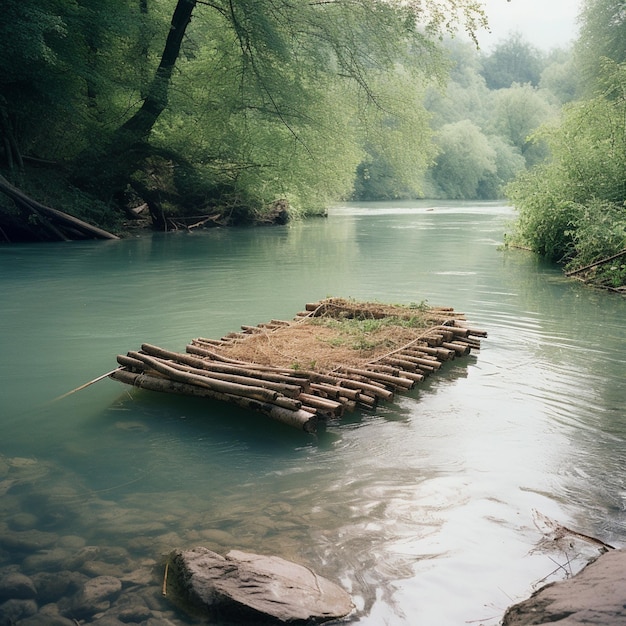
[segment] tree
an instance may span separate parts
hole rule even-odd
[[[6,0],[0,20],[0,128],[4,160],[13,162],[22,154],[64,162],[78,188],[116,206],[125,205],[131,192],[135,202],[148,201],[155,219],[177,206],[189,211],[225,203],[255,209],[279,197],[290,197],[306,208],[349,192],[354,171],[367,146],[388,160],[401,184],[415,184],[429,157],[429,133],[421,100],[421,85],[443,71],[437,38],[460,26],[471,34],[484,24],[484,14],[473,0],[353,1],[188,0],[113,0],[109,3],[87,0]]]
[[[496,152],[490,145],[487,138],[476,125],[468,120],[464,120],[445,125],[440,131],[437,137],[437,142],[440,152],[436,158],[436,164],[432,170],[432,174],[434,181],[443,192],[445,197],[455,199],[472,199],[477,198],[479,185],[486,175],[496,173]]]
[[[589,87],[588,93],[592,93],[597,84],[596,79],[601,73],[602,59],[606,58],[618,63],[626,62],[626,12],[623,0],[585,0],[580,15],[581,28],[580,35],[575,47],[579,64],[583,75],[584,81]]]
[[[190,90],[188,77],[182,72],[191,71],[212,87],[211,100],[204,99],[209,109],[217,105],[227,115],[219,127],[237,140],[231,151],[217,146],[210,127],[201,130],[204,143],[213,145],[210,168],[223,167],[221,183],[236,180],[239,186],[254,173],[259,190],[270,186],[259,179],[259,172],[270,172],[275,181],[274,194],[287,192],[291,184],[301,188],[295,193],[304,199],[303,187],[311,188],[312,175],[305,177],[311,182],[298,185],[286,170],[276,166],[281,159],[267,158],[267,146],[277,157],[281,150],[276,140],[282,137],[291,145],[291,158],[281,162],[294,164],[294,156],[319,168],[321,155],[328,157],[331,151],[314,140],[314,134],[326,133],[336,143],[337,135],[329,132],[342,116],[318,110],[314,103],[328,100],[322,93],[341,93],[347,98],[341,106],[355,112],[357,128],[366,119],[374,119],[374,125],[367,128],[368,140],[393,157],[395,174],[407,180],[409,170],[419,173],[419,163],[426,161],[419,149],[427,145],[424,124],[418,121],[423,115],[404,115],[409,121],[403,124],[400,103],[406,100],[399,89],[392,95],[388,83],[396,83],[404,72],[404,82],[438,72],[440,65],[433,37],[462,19],[471,33],[483,17],[472,1],[430,0],[426,2],[319,2],[227,1],[198,6],[194,0],[177,1],[165,47],[153,79],[140,107],[112,136],[104,152],[82,161],[90,164],[86,178],[99,180],[100,186],[120,188],[145,158],[148,140],[161,139],[169,150],[173,144],[165,126],[154,128],[168,107],[175,63],[180,71],[174,82],[181,84],[179,95]],[[176,96],[178,106],[171,108],[164,123],[172,128],[190,122],[189,106]],[[332,177],[324,176],[328,194],[346,191],[345,166],[352,164],[345,146],[335,167],[342,173],[341,182],[332,190],[327,187]],[[413,127],[413,159],[406,159],[401,150],[389,151],[390,137],[408,144],[406,129]],[[190,34],[194,49],[184,50],[184,33]],[[203,107],[202,115],[214,120],[221,115]],[[421,105],[414,98],[408,111],[421,111]],[[194,28],[194,23],[209,25],[209,29]],[[228,68],[229,77],[216,65]],[[262,136],[265,146],[254,143]],[[455,16],[445,13],[454,6]],[[379,113],[362,114],[367,108]]]
[[[554,103],[559,106],[572,102],[578,97],[581,90],[581,80],[580,73],[576,67],[573,55],[569,54],[563,59],[556,59],[547,64],[541,75],[539,86],[542,96],[548,92]]]
[[[97,125],[109,123],[121,114],[119,105],[115,105],[117,84],[136,81],[134,69],[137,65],[130,43],[139,37],[135,0],[112,0],[103,9],[103,3],[93,0],[72,1],[68,0],[5,0],[0,22],[0,135],[4,149],[4,164],[10,168],[23,154],[46,159],[65,160],[74,157],[97,133]]]
[[[575,103],[567,107],[560,125],[545,126],[536,134],[548,143],[552,157],[551,161],[540,165],[522,176],[507,188],[509,195],[519,212],[517,236],[520,241],[552,260],[579,266],[616,253],[626,246],[626,182],[624,176],[626,169],[626,65],[606,62],[600,84],[611,85],[611,89],[592,98]],[[626,268],[622,268],[611,277],[615,286],[626,283]]]
[[[515,83],[522,85],[529,84],[536,87],[539,83],[544,64],[544,60],[540,51],[523,39],[521,33],[515,32],[510,34],[508,38],[497,45],[491,54],[483,59],[482,73],[489,89],[498,89],[509,88]]]
[[[500,90],[495,93],[495,99],[493,115],[493,131],[508,140],[510,144],[516,147],[524,157],[529,167],[546,158],[547,152],[545,144],[541,141],[530,141],[529,138],[532,132],[550,120],[556,118],[558,110],[546,100],[540,92],[529,84],[521,85],[516,84],[509,88]]]

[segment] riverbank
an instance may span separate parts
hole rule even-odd
[[[502,621],[502,626],[526,626],[558,623],[564,626],[581,626],[591,624],[597,624],[603,626],[623,626],[626,622],[626,586],[623,582],[626,578],[626,550],[608,550],[571,579],[547,585],[536,592],[528,599],[509,608]]]

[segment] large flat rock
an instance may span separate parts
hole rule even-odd
[[[568,580],[550,584],[537,591],[528,599],[509,608],[506,613],[501,626],[536,626],[540,625],[577,626],[588,625],[609,626],[624,626],[626,622],[626,550],[610,550],[591,563],[575,576]]]
[[[176,550],[170,554],[171,571],[176,580],[173,588],[178,604],[194,613],[204,609],[209,614],[226,614],[233,619],[239,617],[244,624],[253,616],[256,624],[267,621],[282,622],[321,622],[345,616],[354,609],[350,596],[342,588],[325,578],[318,575],[310,569],[276,556],[267,556],[232,550],[224,557],[204,547],[196,547],[188,550]]]

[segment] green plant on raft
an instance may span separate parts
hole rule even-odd
[[[371,350],[387,343],[385,339],[377,338],[376,333],[389,327],[402,328],[423,328],[429,325],[425,317],[415,315],[410,317],[391,316],[382,318],[362,317],[352,317],[328,318],[322,317],[313,319],[310,323],[332,329],[338,334],[325,342],[334,347],[349,347],[354,350]]]

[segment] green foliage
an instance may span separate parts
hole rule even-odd
[[[487,138],[478,127],[468,120],[463,120],[455,123],[445,125],[440,131],[437,138],[440,152],[436,159],[436,164],[432,171],[433,178],[446,197],[456,199],[476,198],[480,182],[487,174],[494,174],[497,170],[495,162],[496,155]]]
[[[491,54],[483,59],[482,73],[489,89],[501,89],[508,88],[515,84],[538,86],[544,66],[544,59],[541,52],[523,39],[522,35],[518,32],[511,34],[508,38],[497,45]]]
[[[137,81],[135,69],[139,64],[130,44],[138,35],[135,3],[128,0],[113,0],[105,6],[96,0],[77,2],[70,0],[5,0],[0,21],[0,104],[9,123],[4,129],[5,134],[10,133],[23,154],[58,160],[69,159],[89,141],[97,141],[102,124],[119,118],[122,106],[128,107],[128,94],[114,106],[121,84]]]
[[[2,126],[3,140],[14,140],[20,153],[71,164],[75,180],[107,203],[123,198],[129,184],[158,198],[157,181],[163,181],[161,209],[175,210],[174,201],[184,193],[198,206],[210,206],[217,199],[254,212],[283,197],[301,212],[322,210],[331,202],[350,193],[357,165],[365,158],[384,160],[393,174],[395,185],[416,192],[433,152],[422,90],[428,80],[442,77],[444,66],[437,39],[459,27],[472,34],[484,24],[484,14],[475,0],[377,0],[324,2],[257,0],[201,2],[174,0],[109,0],[5,0],[0,18],[0,114],[10,122]],[[161,83],[155,81],[165,56],[172,17],[181,6],[194,10],[180,49],[171,49],[176,70]],[[128,132],[139,112],[152,106],[139,141]]]
[[[602,74],[602,60],[606,58],[616,63],[626,62],[626,13],[623,0],[584,0],[580,18],[581,26],[579,39],[576,45],[577,60],[583,74],[584,82],[588,88],[588,93],[592,93],[597,86],[597,77]]]
[[[553,160],[537,167],[519,178],[507,190],[519,212],[519,220],[517,226],[517,240],[553,260],[581,264],[614,254],[626,246],[626,117],[626,65],[607,64],[601,80],[602,84],[611,86],[607,93],[571,105],[565,109],[561,124],[544,127],[536,136],[546,141],[550,148]]]
[[[573,55],[567,54],[564,59],[555,59],[551,63],[547,64],[541,75],[541,79],[539,85],[540,93],[545,96],[547,100],[553,101],[555,105],[561,106],[575,100],[579,95],[581,88],[580,74],[575,64]]]
[[[557,116],[558,112],[557,108],[550,104],[538,90],[527,84],[521,85],[516,84],[511,87],[497,91],[494,96],[494,106],[492,126],[494,132],[508,140],[511,145],[516,147],[525,158],[527,166],[531,166],[545,159],[548,154],[546,144],[541,141],[529,141],[531,133],[544,123]]]
[[[583,266],[616,253],[626,248],[626,206],[598,199],[593,199],[579,208],[579,215],[575,230],[572,234],[575,251],[575,259],[569,265],[568,269]],[[612,271],[615,277],[617,267]],[[604,269],[611,270],[610,264]],[[626,278],[626,272],[623,277]]]
[[[237,4],[237,17],[208,11],[198,12],[189,32],[195,43],[194,53],[178,61],[179,72],[172,85],[169,110],[164,113],[153,131],[152,141],[183,151],[209,176],[230,187],[234,195],[260,208],[279,198],[287,198],[296,213],[322,211],[333,201],[351,194],[356,169],[366,152],[382,159],[393,174],[394,187],[416,189],[433,150],[420,86],[425,74],[438,72],[439,62],[435,46],[405,25],[406,15],[388,3],[370,2],[356,5],[343,3],[284,5],[279,13],[269,13],[273,22],[252,28],[258,16],[254,4]],[[231,28],[234,18],[239,29]],[[237,54],[243,45],[245,55]],[[207,79],[213,87],[207,90]]]
[[[425,328],[429,325],[427,318],[423,315],[416,314],[420,311],[425,311],[426,307],[417,307],[415,315],[410,317],[390,316],[377,319],[369,317],[344,317],[340,318],[326,317],[313,318],[312,324],[330,328],[338,334],[328,342],[335,347],[348,347],[354,350],[370,350],[383,345],[380,338],[376,337],[376,333],[387,328]]]
[[[535,143],[528,141],[528,136],[543,123],[556,116],[561,96],[547,88],[537,89],[528,84],[490,90],[480,72],[483,59],[477,50],[465,43],[449,40],[445,46],[450,64],[450,80],[443,89],[431,87],[426,93],[425,104],[431,115],[431,124],[437,135],[437,145],[440,151],[426,177],[426,190],[429,196],[471,199],[494,199],[503,197],[503,187],[530,164],[538,163],[549,155],[545,142]],[[564,62],[563,54],[554,51],[545,61],[551,64]]]

